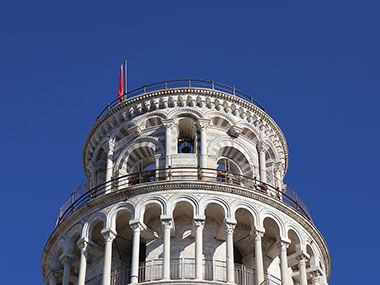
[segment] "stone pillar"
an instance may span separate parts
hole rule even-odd
[[[111,180],[112,179],[113,167],[113,154],[114,152],[115,140],[110,138],[108,142],[107,156],[106,173],[106,177],[105,181],[107,182]],[[112,190],[112,182],[111,184],[110,182],[106,184],[106,193]]]
[[[207,168],[207,130],[210,120],[206,119],[200,119],[198,120],[198,124],[200,131],[201,135],[200,152],[200,167],[203,168]]]
[[[304,254],[302,254],[298,256],[297,259],[299,261],[299,265],[300,281],[300,285],[308,285],[307,280],[306,264],[307,258]]]
[[[103,285],[110,285],[111,278],[112,258],[112,245],[113,241],[116,237],[116,232],[110,229],[104,229],[100,232],[102,233],[105,240],[104,258],[103,275]]]
[[[82,238],[78,240],[77,245],[80,250],[81,253],[80,256],[79,274],[78,278],[78,285],[85,285],[86,273],[87,262],[87,258],[89,246],[88,240],[84,238]]]
[[[166,146],[166,167],[167,169],[170,165],[171,167],[171,153],[172,155],[171,149],[173,144],[172,143],[172,129],[174,122],[172,119],[167,119],[169,120],[163,120],[162,123],[164,125],[166,132],[166,140],[165,138]]]
[[[274,172],[275,180],[275,187],[279,189],[280,192],[282,189],[282,166],[281,162],[276,162],[274,166],[275,174]]]
[[[171,236],[170,236],[173,225],[172,218],[161,218],[161,221],[164,229],[163,246],[163,266],[162,279],[165,280],[169,280],[170,278],[170,240]]]
[[[133,223],[129,225],[131,226],[133,233],[132,251],[131,270],[131,278],[130,282],[135,284],[138,283],[138,270],[139,262],[140,236],[141,232],[143,229],[143,227],[140,222],[136,222],[138,223]]]
[[[259,156],[260,174],[260,180],[265,183],[267,182],[266,171],[266,160],[265,158],[266,152],[268,149],[268,147],[263,143],[259,143],[258,146]]]
[[[280,252],[281,279],[281,285],[291,285],[289,284],[288,283],[289,279],[288,274],[288,268],[287,253],[287,249],[289,245],[289,242],[287,241],[283,241],[281,240],[279,244]]]
[[[205,219],[196,219],[195,218],[194,223],[196,229],[195,238],[195,267],[196,274],[195,276],[197,280],[202,280],[203,278],[203,230],[205,222]]]
[[[262,239],[264,235],[264,230],[254,229],[251,233],[251,234],[255,241],[255,258],[256,278],[256,284],[259,285],[264,281],[264,268],[263,264],[262,243]]]
[[[312,285],[320,285],[321,279],[321,273],[318,271],[313,271],[315,272],[311,272],[312,281]]]
[[[226,255],[227,275],[227,283],[234,283],[234,273],[235,275],[234,268],[234,259],[233,238],[233,234],[236,224],[236,223],[227,222],[225,223],[226,233]]]
[[[63,278],[62,285],[69,285],[70,274],[70,270],[71,266],[75,259],[73,257],[69,256],[63,256],[60,260],[63,264],[64,265]]]

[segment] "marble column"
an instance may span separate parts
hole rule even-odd
[[[254,229],[251,233],[251,234],[255,241],[255,258],[256,278],[256,284],[259,285],[264,281],[264,267],[263,263],[262,244],[262,239],[264,235],[264,230],[262,230]]]
[[[207,130],[210,120],[206,119],[200,119],[198,120],[198,124],[200,131],[201,135],[200,140],[201,138],[200,147],[200,162],[199,164],[201,168],[207,168]],[[202,178],[203,180],[204,172],[206,171],[202,171]]]
[[[166,155],[166,167],[167,169],[170,165],[171,167],[171,153],[172,155],[171,149],[173,144],[172,143],[172,128],[174,124],[174,121],[171,119],[167,119],[169,120],[163,120],[162,123],[165,128],[166,132],[166,136],[165,141],[166,145],[165,149]],[[176,142],[175,145],[177,145]]]
[[[105,240],[104,252],[104,256],[103,277],[103,285],[110,285],[111,279],[112,258],[112,245],[113,241],[116,237],[116,232],[115,232],[111,229],[103,229],[101,232]]]
[[[166,219],[161,219],[164,231],[163,244],[163,266],[162,279],[165,280],[169,280],[170,278],[170,241],[171,235],[170,237],[172,226],[173,228],[173,222],[171,218],[164,218]]]
[[[140,246],[140,236],[141,232],[143,229],[143,227],[140,222],[135,223],[129,225],[131,226],[133,233],[132,250],[131,271],[131,278],[130,282],[135,284],[138,283],[138,273]]]
[[[108,142],[107,156],[106,173],[106,177],[105,181],[109,183],[106,184],[106,193],[112,190],[112,183],[107,181],[109,181],[112,179],[113,169],[113,156],[114,152],[115,140],[110,138]]]
[[[71,266],[75,259],[73,257],[69,256],[64,256],[59,260],[62,262],[64,266],[63,274],[63,278],[62,285],[69,285],[70,276],[70,272]]]
[[[88,240],[84,238],[82,238],[78,240],[77,245],[80,250],[80,263],[79,268],[78,285],[85,285],[86,273],[87,264],[87,260],[88,250],[90,246]]]
[[[303,254],[302,254],[298,256],[297,259],[299,263],[300,282],[300,285],[308,285],[307,282],[307,278],[306,265],[307,257]]]
[[[266,158],[265,158],[268,147],[263,143],[259,143],[258,146],[259,156],[260,174],[260,180],[265,183],[267,182],[266,167]]]
[[[236,223],[225,222],[226,234],[226,255],[227,275],[227,283],[234,283],[234,273],[235,275],[234,268],[234,259],[233,238],[233,234],[236,224]]]
[[[205,221],[204,219],[195,219],[194,222],[195,227],[196,231],[195,236],[195,267],[196,274],[195,276],[197,280],[202,280],[203,278],[203,232]]]
[[[281,176],[282,170],[282,166],[281,162],[277,162],[279,163],[275,163],[274,167],[275,173],[275,187],[279,189],[280,192],[282,189],[282,174]]]
[[[287,249],[289,245],[289,242],[285,241],[280,241],[279,246],[280,250],[280,254],[281,278],[281,285],[291,285],[289,284],[288,269],[287,250]]]

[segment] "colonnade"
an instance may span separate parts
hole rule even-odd
[[[130,283],[135,284],[139,283],[139,273],[140,237],[144,226],[138,221],[130,221],[130,226],[133,233],[132,246]],[[265,281],[262,241],[265,232],[264,228],[255,227],[251,230],[250,234],[254,240],[254,258],[256,277],[255,284],[260,285]],[[203,231],[205,223],[205,216],[194,217],[195,239],[195,280],[203,280]],[[225,220],[224,224],[226,233],[226,283],[235,283],[234,252],[233,236],[236,224],[236,220]],[[170,280],[170,254],[171,231],[173,227],[173,220],[171,216],[161,216],[161,222],[163,229],[163,237],[162,280]],[[101,231],[105,241],[104,250],[104,257],[102,281],[102,285],[111,285],[112,254],[112,244],[117,235],[115,231],[107,227]],[[281,285],[292,285],[291,276],[288,276],[288,260],[287,249],[291,241],[287,239],[281,239],[278,243],[279,251],[281,278]],[[88,238],[81,238],[77,241],[77,245],[80,250],[80,260],[78,276],[78,285],[85,285],[86,277],[87,258],[88,252],[91,246]],[[307,276],[306,264],[308,256],[304,253],[297,256],[300,278],[299,276],[300,285],[308,285]],[[70,268],[75,259],[67,255],[65,255],[59,259],[64,266],[63,272],[62,285],[69,285]],[[48,285],[57,285],[59,275],[59,271],[51,269],[48,277],[49,281]],[[320,285],[320,280],[321,274],[318,272],[312,272],[312,285]]]

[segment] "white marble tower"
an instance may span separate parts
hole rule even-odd
[[[75,190],[60,210],[56,228],[47,241],[42,258],[42,275],[46,285],[101,285],[123,285],[131,283],[158,284],[189,284],[288,285],[327,284],[331,270],[329,251],[323,238],[316,228],[306,207],[295,191],[283,182],[288,164],[288,151],[285,137],[278,126],[259,104],[246,94],[232,87],[204,80],[178,80],[156,83],[131,91],[121,103],[114,101],[100,115],[88,135],[83,148],[83,165],[88,180]]]

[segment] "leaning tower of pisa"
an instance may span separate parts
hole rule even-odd
[[[55,229],[47,241],[42,258],[42,275],[46,285],[77,285],[178,284],[297,285],[326,285],[331,271],[331,261],[326,243],[314,224],[309,212],[297,193],[283,181],[288,165],[288,149],[284,135],[276,123],[253,98],[235,88],[205,80],[171,80],[148,85],[128,92],[123,101],[117,100],[107,105],[88,134],[83,149],[83,167],[88,180],[75,190],[61,208]]]

